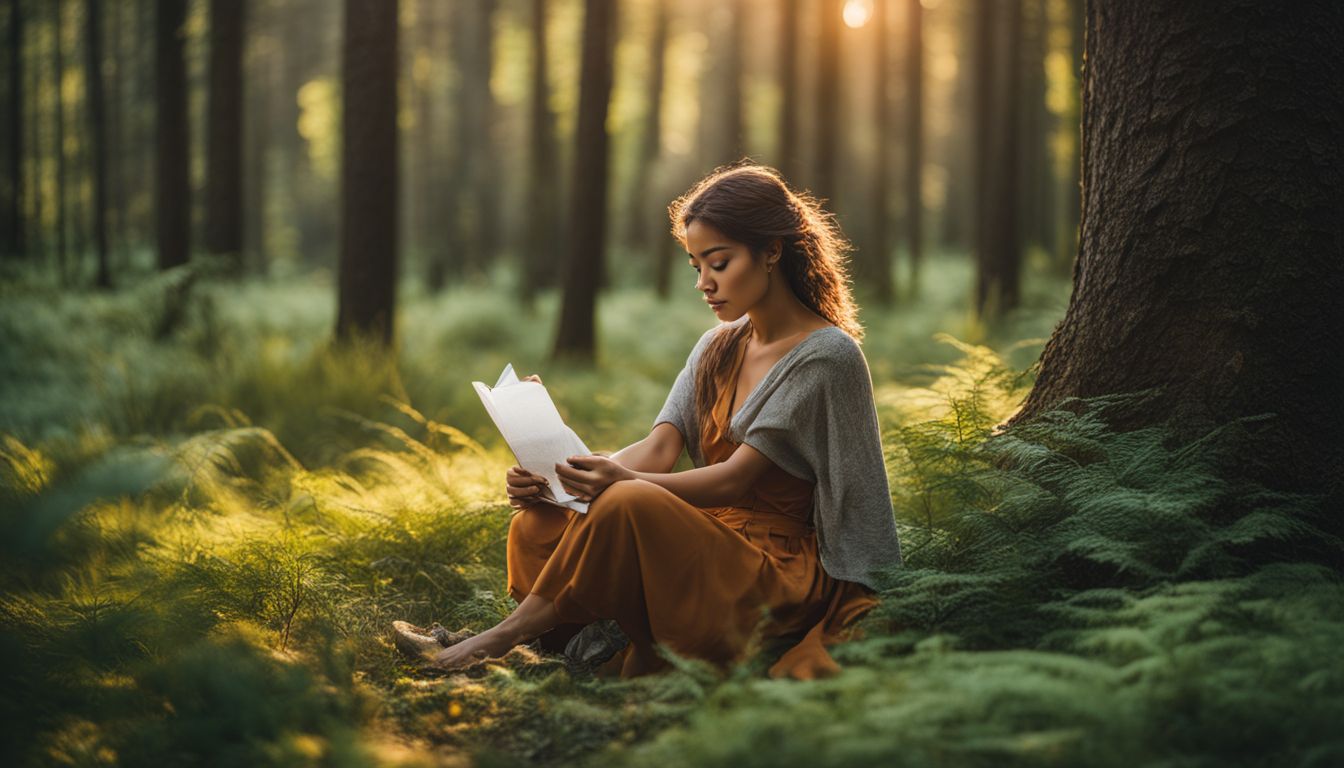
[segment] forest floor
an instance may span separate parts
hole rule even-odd
[[[963,309],[972,274],[963,258],[930,259],[920,298],[862,314],[905,562],[864,624],[866,638],[834,649],[844,673],[822,681],[768,680],[760,658],[726,672],[676,657],[673,672],[631,681],[599,681],[525,649],[461,675],[427,675],[402,662],[389,641],[391,620],[485,628],[512,608],[504,589],[505,470],[512,462],[468,383],[494,380],[505,363],[541,376],[567,420],[594,450],[616,449],[644,435],[693,342],[714,321],[690,291],[662,303],[642,289],[617,289],[602,299],[595,367],[549,363],[557,296],[547,294],[529,311],[500,290],[470,285],[433,297],[403,290],[396,356],[327,345],[335,311],[329,277],[195,284],[185,304],[172,306],[173,275],[146,277],[114,294],[62,291],[20,275],[0,283],[0,712],[0,761],[7,765],[215,764],[244,765],[994,765],[1329,765],[1344,762],[1344,588],[1334,573],[1313,563],[1343,546],[1316,528],[1322,512],[1309,500],[1246,485],[1221,464],[1241,425],[1231,424],[1193,445],[1174,445],[1160,429],[1114,434],[1103,422],[1114,397],[1087,401],[991,439],[1031,384],[1027,370],[1068,301],[1066,279],[1029,282],[1025,306],[990,333]]]

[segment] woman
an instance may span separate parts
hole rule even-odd
[[[567,490],[592,503],[586,515],[539,502],[543,480],[515,466],[507,475],[508,495],[515,510],[507,545],[508,583],[518,608],[500,625],[436,652],[435,664],[454,669],[544,634],[554,642],[600,619],[614,619],[631,642],[613,663],[625,677],[658,670],[667,664],[653,649],[659,643],[679,654],[725,664],[743,659],[761,640],[778,640],[788,648],[770,669],[770,675],[812,679],[839,670],[824,647],[848,636],[856,619],[877,603],[873,592],[879,571],[901,564],[867,363],[856,341],[862,335],[842,264],[846,245],[829,216],[810,198],[790,191],[774,170],[755,164],[717,170],[669,207],[673,228],[698,276],[696,286],[722,323],[699,338],[648,436],[610,456],[576,456],[555,468]],[[684,448],[696,468],[671,472]]]

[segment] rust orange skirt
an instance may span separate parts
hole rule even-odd
[[[821,568],[814,533],[789,518],[734,508],[707,510],[690,505],[662,487],[639,479],[614,483],[593,502],[587,514],[542,504],[529,505],[515,515],[509,530],[507,556],[509,592],[520,603],[530,592],[553,601],[561,622],[579,625],[606,618],[615,619],[632,642],[616,663],[623,678],[660,670],[667,664],[653,649],[656,642],[679,654],[722,664],[740,661],[751,648],[754,631],[759,639],[797,636],[797,641],[770,668],[769,675],[809,679],[839,671],[825,646],[852,636],[851,624],[877,602],[871,591],[859,584],[830,578]]]

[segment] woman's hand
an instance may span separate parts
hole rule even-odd
[[[521,509],[527,505],[538,501],[547,484],[545,478],[527,471],[519,466],[514,466],[508,470],[506,477],[507,491],[510,506],[515,509]]]
[[[562,486],[581,501],[590,502],[603,492],[608,486],[616,482],[634,477],[633,472],[611,458],[599,455],[568,457],[568,464],[556,464],[556,471],[560,478]]]

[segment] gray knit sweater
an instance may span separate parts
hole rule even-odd
[[[731,419],[728,436],[732,441],[751,445],[789,474],[814,483],[813,516],[823,568],[830,576],[878,588],[875,572],[902,564],[868,366],[858,343],[840,328],[828,326],[812,332],[774,364]],[[654,424],[668,422],[679,428],[694,466],[704,466],[694,402],[694,375],[700,355],[714,334],[746,322],[746,316],[732,323],[719,325],[703,334],[691,352]]]

